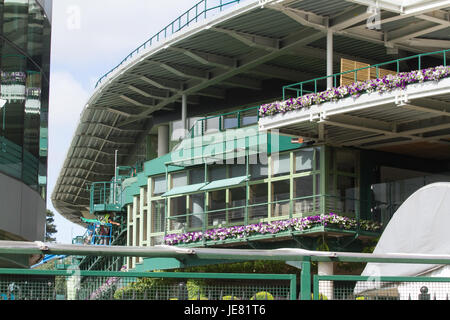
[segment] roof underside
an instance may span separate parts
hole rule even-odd
[[[429,6],[409,6],[400,14],[400,8],[383,3],[379,28],[368,29],[367,21],[373,14],[366,11],[373,1],[365,0],[286,0],[280,3],[267,3],[262,7],[257,0],[247,0],[229,8],[213,18],[194,24],[145,50],[113,72],[101,83],[85,107],[52,196],[54,207],[69,220],[79,224],[81,215],[88,213],[89,195],[85,186],[91,182],[110,180],[114,171],[114,152],[118,149],[118,164],[131,164],[141,143],[158,124],[181,119],[181,98],[183,94],[188,95],[188,116],[203,115],[233,107],[272,101],[280,98],[282,85],[326,75],[326,33],[328,24],[335,31],[334,50],[334,64],[335,72],[339,71],[341,57],[371,63],[382,62],[421,52],[428,52],[450,47],[449,5],[442,5],[442,1],[425,1]]]

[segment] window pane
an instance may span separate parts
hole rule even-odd
[[[295,153],[295,169],[297,173],[299,172],[312,171],[313,167],[314,149],[304,149]]]
[[[209,171],[210,176],[209,177],[209,181],[221,180],[226,179],[226,166],[224,165],[219,165],[221,166],[211,167]]]
[[[268,215],[268,209],[267,204],[262,204],[268,202],[268,186],[265,182],[261,184],[251,185],[250,187],[250,191],[249,204],[251,205],[249,209],[249,219],[256,218],[266,218]]]
[[[241,207],[245,207],[246,203],[246,188],[244,187],[238,187],[240,188],[236,188],[230,189],[231,199],[231,208]],[[238,209],[234,209],[229,211],[229,222],[235,223],[239,223],[244,221],[245,213],[245,208],[240,208]]]
[[[208,225],[213,226],[221,224],[226,222],[226,210],[220,210],[226,208],[226,190],[217,190],[219,191],[209,192],[209,200],[210,204],[209,206],[209,210],[214,212],[208,214]]]
[[[158,177],[154,177],[153,180],[153,195],[159,195],[165,193],[167,190],[166,176],[160,176]]]
[[[267,178],[268,174],[268,165],[256,164],[252,164],[254,165],[250,165],[251,179],[252,180],[256,180],[263,179]]]
[[[272,201],[275,202],[272,207],[273,213],[272,211],[272,216],[280,216],[289,215],[290,205],[290,180],[285,180],[272,183],[272,196],[273,194]]]
[[[286,175],[290,173],[290,153],[286,153],[284,154],[280,154],[276,155],[272,158],[273,160],[273,176],[277,176]]]
[[[235,164],[229,166],[230,178],[237,177],[245,176],[246,174],[246,165],[244,164]]]
[[[337,176],[337,195],[338,197],[336,210],[341,213],[348,213],[353,214],[355,213],[357,193],[356,183],[356,179],[351,177],[343,176]]]
[[[353,173],[355,172],[356,162],[355,152],[348,151],[336,150],[336,166],[338,171]]]
[[[202,183],[205,181],[205,177],[204,179],[205,172],[204,168],[197,168],[189,171],[189,185]]]
[[[184,229],[186,220],[186,212],[187,214],[186,205],[186,196],[181,196],[183,197],[179,197],[170,199],[170,216],[172,217],[177,217],[170,220],[171,231],[172,230]]]
[[[185,172],[181,172],[183,173],[172,174],[172,188],[178,187],[185,186],[188,184],[187,181],[187,173]]]
[[[165,228],[165,200],[160,200],[156,201],[152,201],[152,219],[151,232],[154,233],[160,232],[164,232]]]
[[[200,194],[190,195],[191,207],[191,215],[189,218],[189,227],[192,228],[201,228],[203,224],[204,218],[204,214],[205,194],[203,193]]]
[[[294,213],[298,214],[301,213],[309,213],[314,211],[314,198],[310,197],[313,195],[313,183],[314,175],[309,175],[311,176],[307,176],[294,179],[294,196],[296,199],[294,203]]]

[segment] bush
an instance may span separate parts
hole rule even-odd
[[[257,293],[249,300],[274,300],[274,298],[272,294],[268,292],[264,291],[262,291]]]
[[[222,297],[222,300],[240,300],[240,299],[234,296],[226,296]]]

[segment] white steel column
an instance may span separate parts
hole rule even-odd
[[[185,138],[186,137],[188,132],[187,115],[187,96],[188,95],[184,94],[182,96],[182,110],[181,114],[183,129],[183,138]]]
[[[333,281],[320,281],[319,284],[319,294],[321,294],[327,297],[323,299],[333,300],[334,298],[334,288]],[[334,273],[334,263],[332,262],[318,262],[318,275],[333,275]]]
[[[333,65],[333,32],[330,28],[327,31],[327,62],[326,60],[327,68],[327,76],[330,76],[334,74]],[[333,77],[329,77],[331,78],[327,78],[327,89],[329,89],[333,87]]]
[[[159,127],[158,128],[158,157],[162,157],[163,156],[169,152],[169,126],[167,125],[163,125]]]

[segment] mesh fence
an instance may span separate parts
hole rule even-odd
[[[323,300],[449,300],[450,292],[450,278],[433,278],[405,277],[394,279],[375,279],[347,280],[343,277],[335,276],[335,280],[319,280],[314,293],[314,299]]]
[[[166,277],[162,278],[125,276],[87,276],[77,272],[63,276],[49,273],[42,275],[0,275],[0,300],[288,300],[292,298],[291,281],[273,280],[253,280],[237,275],[235,279],[193,278],[174,278]]]

